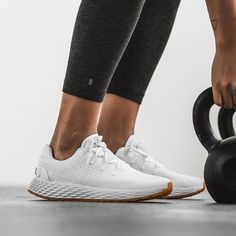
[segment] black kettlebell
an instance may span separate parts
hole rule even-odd
[[[216,137],[212,129],[210,122],[209,116],[210,110],[214,103],[213,98],[212,89],[208,88],[198,96],[193,108],[193,122],[195,130],[199,140],[208,152],[208,157],[205,164],[204,173],[204,177],[206,186],[210,194],[215,201],[219,203],[236,203],[236,137],[232,137],[222,140]]]
[[[234,136],[235,136],[235,131],[233,125],[233,116],[235,112],[235,109],[226,109],[222,107],[219,112],[218,115],[218,125],[220,134],[223,140],[224,139]]]

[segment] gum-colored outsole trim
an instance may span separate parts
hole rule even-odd
[[[174,199],[172,200],[176,199],[180,199],[190,197],[198,194],[204,191],[205,189],[205,184],[204,184],[202,189],[198,190],[198,191],[183,195],[175,196],[168,196],[163,198],[167,199],[171,199],[169,200]]]
[[[165,189],[161,192],[154,194],[138,198],[124,199],[123,200],[115,199],[110,200],[108,199],[82,199],[76,198],[53,198],[41,195],[36,193],[29,189],[28,190],[29,193],[33,195],[49,201],[59,201],[78,202],[97,202],[116,203],[120,203],[137,202],[146,200],[159,199],[163,198],[167,196],[172,192],[172,189],[173,187],[171,182],[169,182],[167,188]]]

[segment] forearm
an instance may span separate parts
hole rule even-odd
[[[217,50],[235,50],[236,52],[236,0],[206,0],[208,11],[215,37],[216,45]]]

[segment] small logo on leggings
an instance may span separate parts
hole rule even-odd
[[[93,80],[94,79],[89,79],[89,83],[88,81],[89,86],[92,86]]]

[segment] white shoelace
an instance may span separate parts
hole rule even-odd
[[[118,158],[114,158],[111,152],[107,147],[107,145],[103,142],[102,141],[102,136],[97,136],[97,137],[93,139],[86,144],[86,151],[87,155],[86,164],[90,164],[92,165],[98,161],[100,162],[101,166],[101,167],[104,171],[109,165],[114,165],[114,170],[118,170],[121,169],[121,162]]]

